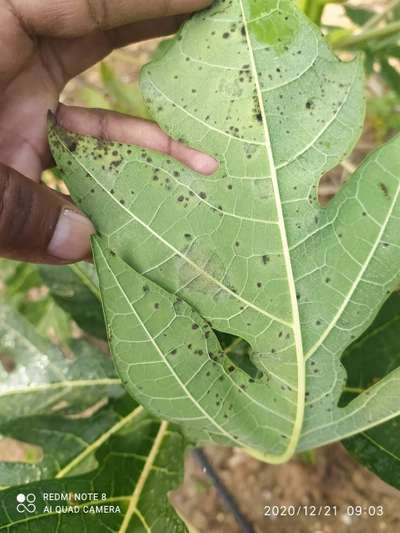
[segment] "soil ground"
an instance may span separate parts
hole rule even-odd
[[[207,448],[207,455],[219,475],[235,498],[240,509],[252,525],[256,533],[395,533],[400,531],[399,493],[352,460],[341,445],[332,445],[316,451],[312,462],[308,459],[299,457],[284,465],[274,466],[261,463],[251,458],[242,451],[211,447]],[[179,513],[200,533],[238,533],[242,531],[236,524],[233,516],[225,507],[219,495],[193,457],[187,456],[184,484],[171,498]],[[332,516],[310,516],[266,518],[264,508],[274,505],[290,507],[308,506],[310,513],[313,506],[326,512],[329,507]],[[383,517],[371,517],[366,513],[359,517],[350,517],[346,511],[360,505],[372,514],[383,506]]]

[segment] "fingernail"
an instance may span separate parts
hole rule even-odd
[[[59,259],[67,261],[76,261],[84,258],[88,256],[90,251],[90,237],[95,231],[91,222],[83,215],[70,209],[64,209],[58,220],[55,231],[48,247],[49,254]]]
[[[195,150],[191,158],[191,165],[194,170],[198,172],[206,175],[210,175],[214,173],[219,168],[219,164],[217,160],[207,154],[202,153]]]

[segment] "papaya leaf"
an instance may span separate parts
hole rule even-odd
[[[39,335],[28,321],[9,307],[0,305],[0,351],[3,356],[7,356],[10,367],[7,372],[0,364],[0,424],[20,417],[58,412],[79,413],[107,396],[121,394],[120,380],[115,374],[111,361],[102,353],[85,342],[76,340],[70,342],[70,350],[76,357],[68,358],[55,346]]]
[[[394,293],[385,304],[372,325],[363,336],[345,351],[342,359],[348,373],[348,382],[344,399],[348,401],[357,394],[364,390],[397,368],[400,362],[400,346],[399,337],[400,313],[400,293]],[[400,489],[400,417],[398,416],[387,422],[344,441],[343,444],[353,457],[387,482]]]
[[[132,409],[132,401],[127,402],[123,399],[113,404],[114,412],[108,422],[115,421],[102,431],[95,427],[91,430],[87,421],[84,436],[91,438],[97,432],[97,438],[86,444],[81,442],[81,452],[77,454],[79,445],[76,441],[73,445],[75,456],[71,456],[61,470],[51,463],[51,456],[46,461],[50,473],[57,469],[56,479],[44,480],[6,489],[1,492],[0,527],[17,533],[28,530],[53,531],[60,530],[81,531],[83,520],[85,531],[96,533],[100,531],[150,531],[154,533],[179,533],[188,531],[168,502],[168,491],[175,489],[182,479],[183,457],[186,443],[177,428],[156,420],[137,405]],[[34,502],[34,508],[18,506],[17,494],[31,495],[28,501]],[[59,501],[46,500],[44,495],[50,493],[61,495],[63,499]],[[70,429],[59,438],[74,439]],[[87,462],[91,457],[94,468],[87,471]],[[66,510],[61,515],[57,508],[58,504]],[[60,458],[61,454],[59,450],[55,457]]]
[[[395,488],[400,489],[400,448],[399,444],[400,428],[400,418],[397,417],[381,425],[360,433],[355,436],[342,442],[352,457],[378,476],[385,482],[394,486]]]
[[[346,14],[350,19],[354,23],[359,26],[362,26],[368,22],[375,14],[375,12],[370,10],[365,9],[355,8],[351,6],[345,6],[345,10]]]
[[[1,486],[14,486],[40,480],[73,475],[78,469],[91,470],[98,466],[93,460],[93,453],[105,438],[114,433],[124,424],[124,420],[120,418],[113,408],[107,405],[91,416],[78,418],[69,418],[60,414],[21,417],[8,422],[0,426],[0,448],[11,439],[17,444],[29,447],[36,447],[36,456],[32,459],[23,457],[16,460],[6,460],[0,461],[0,474]]]
[[[171,136],[214,156],[221,165],[211,177],[189,170],[170,157],[147,150],[70,134],[51,121],[49,136],[53,154],[76,202],[92,219],[100,235],[94,246],[115,363],[126,386],[151,412],[193,428],[199,438],[255,448],[270,462],[286,461],[296,449],[305,449],[350,436],[397,414],[396,376],[390,375],[344,407],[337,407],[346,376],[339,358],[345,348],[367,328],[398,281],[400,244],[396,228],[399,211],[400,137],[371,155],[327,208],[319,206],[317,190],[321,176],[344,159],[359,138],[364,118],[363,71],[361,59],[342,64],[335,56],[314,26],[291,1],[220,0],[207,10],[194,16],[142,72],[141,87],[151,115]],[[255,377],[245,376],[240,365],[227,359],[211,329],[241,338],[250,345],[250,361],[257,371]]]
[[[39,267],[40,274],[44,282],[49,289],[52,296],[58,305],[74,319],[81,329],[96,337],[104,339],[107,337],[106,330],[101,307],[97,275],[94,266],[86,263],[79,263],[68,266],[60,267],[47,266],[45,265]]]
[[[67,315],[59,308],[55,304],[54,299],[43,291],[43,282],[39,274],[38,266],[26,263],[20,263],[2,259],[1,262],[3,268],[0,271],[0,279],[3,283],[3,287],[0,291],[0,301],[12,306],[33,324],[40,333],[47,335],[49,331],[62,342],[66,340],[71,335],[70,328],[70,321]],[[36,292],[36,298],[31,297],[33,292]]]

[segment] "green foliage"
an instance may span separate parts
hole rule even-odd
[[[272,463],[287,460],[296,450],[305,450],[367,430],[398,413],[396,371],[345,406],[337,407],[346,379],[339,359],[344,349],[369,326],[382,304],[398,284],[399,245],[397,227],[399,184],[399,137],[370,156],[326,209],[319,207],[316,191],[320,176],[340,162],[351,150],[359,136],[364,118],[363,79],[361,62],[339,63],[316,29],[289,1],[260,3],[237,0],[226,5],[219,1],[208,11],[194,17],[142,73],[142,90],[152,115],[168,133],[218,158],[221,168],[212,176],[206,178],[157,153],[70,134],[53,125],[49,136],[58,167],[68,169],[67,183],[76,202],[90,215],[99,232],[95,253],[114,358],[122,378],[130,391],[151,411],[190,428],[191,437],[255,448]],[[250,345],[249,358],[257,373],[252,378],[225,354],[208,325],[215,331],[239,337]]]
[[[372,73],[373,69],[377,69],[390,89],[399,95],[400,93],[400,76],[398,71],[398,67],[395,67],[393,61],[399,59],[400,55],[400,2],[395,8],[392,2],[388,5],[393,7],[392,9],[386,8],[386,16],[367,9],[346,6],[346,12],[349,17],[355,24],[361,28],[361,32],[353,40],[351,36],[347,39],[347,46],[358,48],[364,52],[365,56],[365,61],[368,73]],[[388,24],[382,27],[378,25],[384,18],[388,19]],[[393,27],[393,32],[389,31]]]
[[[137,83],[130,84],[122,83],[110,65],[105,62],[101,64],[101,75],[102,81],[110,99],[112,107],[115,111],[134,115],[138,117],[147,119],[150,118],[141,93]]]
[[[70,413],[78,413],[108,395],[114,393],[115,387],[119,388],[119,381],[115,376],[111,361],[103,354],[82,340],[70,340],[70,353],[75,354],[74,358],[67,358],[60,349],[39,335],[31,325],[20,315],[3,304],[0,308],[0,351],[12,360],[12,372],[2,371],[0,387],[0,423],[22,416],[45,414],[55,409]]]
[[[97,533],[106,530],[121,531],[148,531],[164,533],[179,533],[187,530],[169,505],[167,494],[180,482],[182,475],[182,459],[185,443],[178,430],[152,418],[140,407],[125,399],[105,408],[89,420],[53,420],[49,417],[33,418],[33,440],[44,446],[44,459],[37,468],[23,468],[31,465],[15,465],[11,479],[41,477],[46,480],[31,483],[27,486],[10,488],[1,492],[0,527],[18,533],[28,530],[52,531],[64,529]],[[18,495],[21,491],[35,495],[35,511],[31,513],[20,513],[16,504]],[[61,503],[44,500],[43,493],[53,493],[69,495],[60,505],[76,510],[72,512],[57,513],[56,506]],[[8,429],[13,434],[20,435],[31,421],[20,419],[15,428]],[[93,494],[88,500],[79,501],[79,494]],[[87,512],[92,506],[104,506],[96,513]],[[0,473],[4,475],[4,465],[0,465]]]
[[[296,449],[313,458],[312,448],[341,438],[352,456],[399,489],[398,327],[400,298],[395,292],[373,320],[388,294],[398,287],[399,137],[372,154],[326,210],[319,207],[316,192],[320,176],[345,158],[357,140],[363,123],[363,79],[360,60],[341,65],[312,25],[286,0],[274,11],[277,1],[235,0],[228,5],[221,1],[189,22],[176,38],[164,41],[142,76],[143,98],[136,84],[124,84],[108,62],[99,67],[104,93],[89,85],[80,92],[86,104],[153,118],[174,137],[214,155],[222,164],[216,174],[206,178],[157,153],[75,136],[53,126],[50,137],[59,168],[68,168],[67,182],[76,201],[94,219],[98,232],[93,247],[114,361],[124,386],[136,400],[126,396],[108,355],[73,334],[105,339],[107,334],[99,298],[100,292],[94,267],[84,263],[67,267],[49,267],[0,262],[0,455],[9,442],[19,450],[19,459],[0,460],[1,527],[12,531],[69,529],[178,532],[187,530],[168,504],[167,494],[181,482],[185,440],[179,427],[158,418],[178,423],[192,441],[209,441],[258,449],[258,456],[273,462],[287,460]],[[368,116],[381,142],[398,127],[399,76],[391,60],[400,58],[398,35],[377,36],[351,45],[364,51],[368,74],[376,63],[391,92],[368,100]],[[88,504],[120,505],[121,513],[82,514],[67,514],[43,513],[43,492],[96,492],[107,495]],[[15,496],[22,492],[36,495],[36,513],[18,513]],[[374,20],[373,12],[346,7],[348,16],[360,27]],[[299,1],[310,17],[319,23],[325,2]],[[396,23],[400,14],[398,8],[387,15],[389,24]],[[242,15],[253,21],[242,25]],[[50,335],[57,345],[43,338]]]
[[[105,339],[106,335],[105,326],[100,301],[100,296],[96,272],[94,267],[86,262],[63,267],[40,266],[39,270],[42,278],[49,290],[56,303],[74,319],[81,329],[96,337]]]
[[[381,142],[395,131],[400,131],[400,95],[397,94],[391,91],[382,96],[370,97],[368,101],[368,118],[377,141]]]
[[[38,332],[44,335],[51,334],[57,338],[59,342],[64,342],[71,334],[69,318],[60,308],[56,306],[53,298],[49,296],[48,291],[44,286],[37,267],[30,264],[20,264],[16,262],[5,260],[1,260],[1,265],[0,272],[3,283],[3,290],[0,291],[0,302],[5,302],[11,304],[35,326]]]
[[[382,309],[377,318],[371,326],[360,339],[345,352],[342,359],[348,373],[348,383],[347,390],[342,401],[349,401],[354,395],[378,382],[385,376],[395,372],[400,363],[399,325],[400,321],[400,293],[394,293]],[[387,482],[400,489],[400,417],[397,417],[377,427],[361,433],[350,439],[344,441],[345,447],[355,458]]]
[[[79,96],[86,106],[111,110],[127,114],[146,119],[150,118],[137,82],[126,83],[121,80],[111,65],[106,62],[100,63],[100,78],[103,86],[102,90],[88,85],[79,90]]]
[[[350,20],[358,26],[362,26],[368,22],[374,15],[374,11],[368,10],[370,9],[357,8],[350,6],[345,6],[346,13]]]

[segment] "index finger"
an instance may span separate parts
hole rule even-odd
[[[84,35],[96,30],[107,30],[138,21],[189,13],[206,7],[211,4],[213,0],[67,0],[36,0],[28,2],[24,0],[12,0],[12,11],[24,29],[30,34],[43,35],[57,37],[76,37]]]

